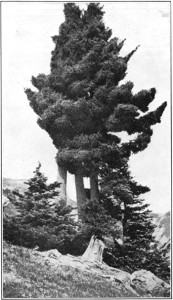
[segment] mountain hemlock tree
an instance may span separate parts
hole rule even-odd
[[[112,32],[103,22],[103,8],[98,3],[89,3],[86,10],[82,10],[73,3],[66,3],[64,7],[65,20],[59,28],[59,34],[52,37],[55,47],[52,53],[50,75],[40,74],[36,77],[32,77],[32,84],[38,91],[25,90],[32,109],[38,116],[38,123],[41,128],[47,131],[58,151],[56,158],[61,179],[61,197],[66,199],[66,191],[67,171],[75,175],[78,210],[80,216],[80,209],[86,200],[83,178],[90,177],[90,199],[99,199],[98,176],[103,164],[108,164],[113,167],[120,165],[123,158],[128,159],[132,153],[136,153],[145,149],[150,142],[153,131],[151,126],[161,121],[162,114],[166,106],[166,101],[154,111],[149,111],[149,104],[155,99],[156,89],[142,90],[136,94],[132,93],[133,82],[120,83],[126,77],[128,62],[138,47],[122,58],[120,53],[125,41],[120,41],[117,37],[111,38]],[[136,133],[136,138],[126,143],[122,143],[120,138],[116,134],[123,131],[130,135]]]

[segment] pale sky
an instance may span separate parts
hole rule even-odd
[[[2,165],[3,177],[22,179],[26,179],[31,177],[38,161],[42,162],[42,170],[51,182],[57,179],[57,169],[55,160],[56,150],[48,134],[36,124],[37,116],[30,107],[23,88],[32,87],[30,80],[32,75],[36,76],[40,73],[49,74],[51,53],[54,48],[51,36],[57,35],[60,24],[64,21],[63,3],[59,2],[2,2],[2,106],[3,114],[2,143],[2,154],[3,158]],[[104,19],[106,26],[112,29],[113,35],[121,39],[127,38],[121,53],[125,55],[138,45],[141,45],[129,62],[128,73],[124,81],[131,80],[134,84],[134,92],[144,89],[156,87],[157,91],[156,98],[150,109],[153,109],[164,101],[169,102],[163,116],[161,124],[154,126],[154,133],[150,144],[147,149],[140,153],[132,156],[130,163],[132,174],[137,182],[149,186],[152,191],[143,196],[150,205],[153,212],[165,212],[170,210],[171,196],[171,166],[170,125],[170,2],[103,2],[105,13]],[[68,195],[75,200],[74,177],[68,176]],[[81,8],[87,7],[85,3],[78,3]]]

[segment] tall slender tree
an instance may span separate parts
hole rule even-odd
[[[52,53],[50,75],[40,74],[36,77],[32,77],[32,83],[38,90],[25,89],[31,107],[38,116],[38,123],[41,128],[47,131],[58,151],[56,158],[61,179],[62,197],[66,197],[66,177],[67,171],[75,175],[77,199],[79,209],[86,199],[83,177],[90,177],[91,199],[99,199],[98,176],[103,164],[114,167],[122,163],[122,159],[127,158],[133,153],[144,150],[150,142],[153,131],[151,126],[159,122],[166,106],[165,102],[154,111],[149,111],[149,104],[155,99],[156,89],[143,90],[134,95],[132,82],[120,83],[126,77],[128,62],[138,47],[122,58],[120,53],[125,41],[121,41],[117,38],[111,38],[112,32],[103,22],[103,8],[98,4],[90,2],[86,10],[82,10],[73,3],[66,3],[64,7],[65,21],[61,24],[58,35],[52,37],[55,47]],[[138,137],[127,143],[122,143],[116,133],[125,131],[130,135],[136,133]]]

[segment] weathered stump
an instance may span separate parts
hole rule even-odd
[[[102,241],[98,239],[94,236],[92,236],[88,246],[86,250],[82,256],[81,259],[82,261],[86,261],[98,263],[102,263],[103,255],[103,251],[105,247],[105,245]]]

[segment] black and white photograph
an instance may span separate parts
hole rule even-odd
[[[98,2],[70,1],[1,1],[1,122],[2,201],[1,244],[2,266],[1,295],[2,299],[43,299],[48,298],[63,299],[110,299],[142,299],[163,298],[172,299],[171,284],[171,194],[172,158],[171,69],[171,1],[102,1]]]

